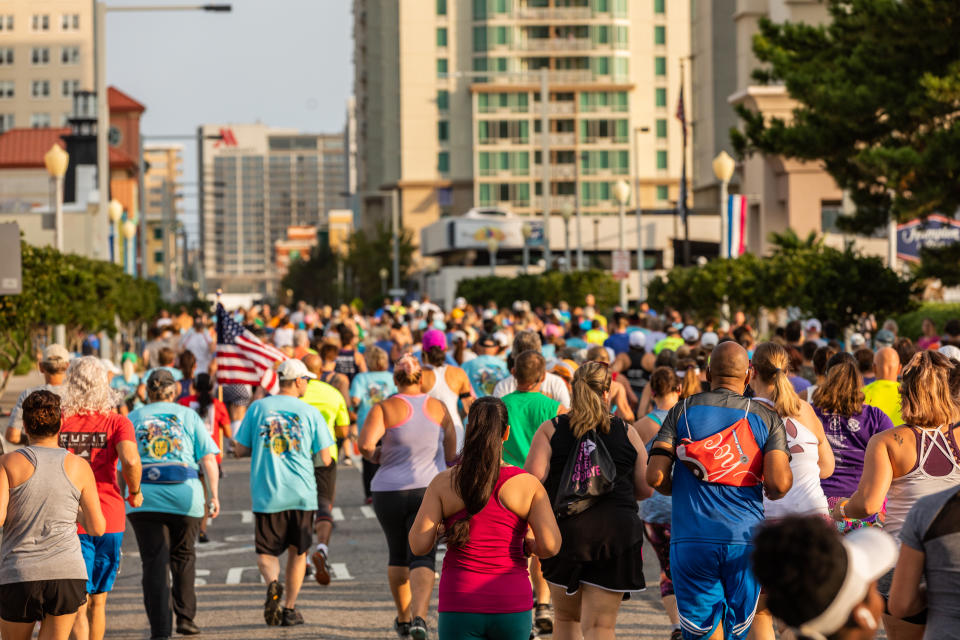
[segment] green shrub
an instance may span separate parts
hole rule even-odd
[[[595,295],[598,310],[607,311],[617,304],[619,296],[619,285],[608,272],[600,270],[590,270],[569,273],[554,271],[538,275],[520,275],[514,278],[496,277],[489,276],[463,280],[458,284],[457,295],[462,296],[475,305],[483,305],[492,299],[501,307],[508,307],[518,300],[527,300],[534,307],[547,303],[556,304],[563,299],[573,306],[582,304],[587,294]]]
[[[899,315],[895,319],[898,324],[900,335],[916,340],[921,334],[921,327],[923,319],[928,317],[932,319],[942,336],[945,323],[951,319],[960,318],[960,303],[926,302],[914,311]],[[883,318],[877,318],[882,324]]]

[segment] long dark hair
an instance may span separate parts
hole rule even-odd
[[[194,383],[194,388],[197,394],[198,410],[198,414],[204,419],[207,411],[214,399],[212,395],[213,385],[213,381],[211,377],[208,373],[201,373],[196,376]]]
[[[508,413],[505,405],[500,399],[493,397],[483,397],[476,400],[470,408],[461,462],[453,471],[453,483],[456,494],[464,501],[467,517],[456,521],[446,532],[447,545],[463,547],[469,541],[469,519],[484,508],[491,497],[499,476],[503,438],[508,426]]]

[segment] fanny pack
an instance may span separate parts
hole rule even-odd
[[[195,479],[199,478],[198,471],[185,463],[175,462],[166,462],[162,463],[154,463],[144,464],[142,472],[141,483],[146,484],[178,484],[183,483],[191,479]]]
[[[701,440],[693,441],[687,418],[687,407],[685,398],[684,403],[684,419],[688,433],[688,438],[683,438],[676,449],[676,456],[694,475],[700,481],[717,484],[740,487],[756,486],[762,482],[763,466],[763,456],[750,427],[748,420],[750,401],[748,402],[744,417],[717,433]]]

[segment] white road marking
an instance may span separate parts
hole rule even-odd
[[[331,563],[331,580],[340,581],[352,580],[354,579],[347,568],[346,563]]]
[[[344,521],[344,515],[342,509],[339,507],[333,507],[331,510],[331,514],[334,521]]]
[[[372,507],[368,505],[363,505],[359,507],[362,514],[365,519],[374,519],[376,516],[374,511]]]
[[[215,556],[227,555],[239,553],[248,553],[254,550],[254,548],[251,544],[250,546],[244,546],[226,549],[215,550],[207,552],[198,552],[196,557],[201,558]]]
[[[236,535],[231,535],[224,538],[225,542],[230,543],[236,543],[241,542],[245,543],[254,541],[254,534],[238,534]]]
[[[246,567],[233,567],[228,570],[225,582],[226,585],[234,585],[241,584],[244,571],[258,571],[258,567],[254,566],[248,566]],[[262,583],[262,576],[260,580]]]
[[[204,569],[196,569],[195,574],[195,586],[202,586],[207,584],[207,580],[200,576],[210,576],[210,570]]]
[[[241,515],[241,523],[246,524],[250,524],[254,522],[253,512],[249,510],[230,510],[226,511],[222,511],[222,515]]]

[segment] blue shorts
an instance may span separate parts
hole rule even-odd
[[[725,640],[740,640],[747,637],[752,624],[761,588],[753,573],[750,558],[753,546],[715,543],[673,542],[670,551],[671,574],[679,612],[683,638],[693,640],[710,636],[719,625],[723,625]]]
[[[84,534],[79,535],[82,553],[86,566],[88,577],[86,589],[88,594],[97,594],[111,591],[120,567],[123,532],[118,533],[110,533],[97,537]]]

